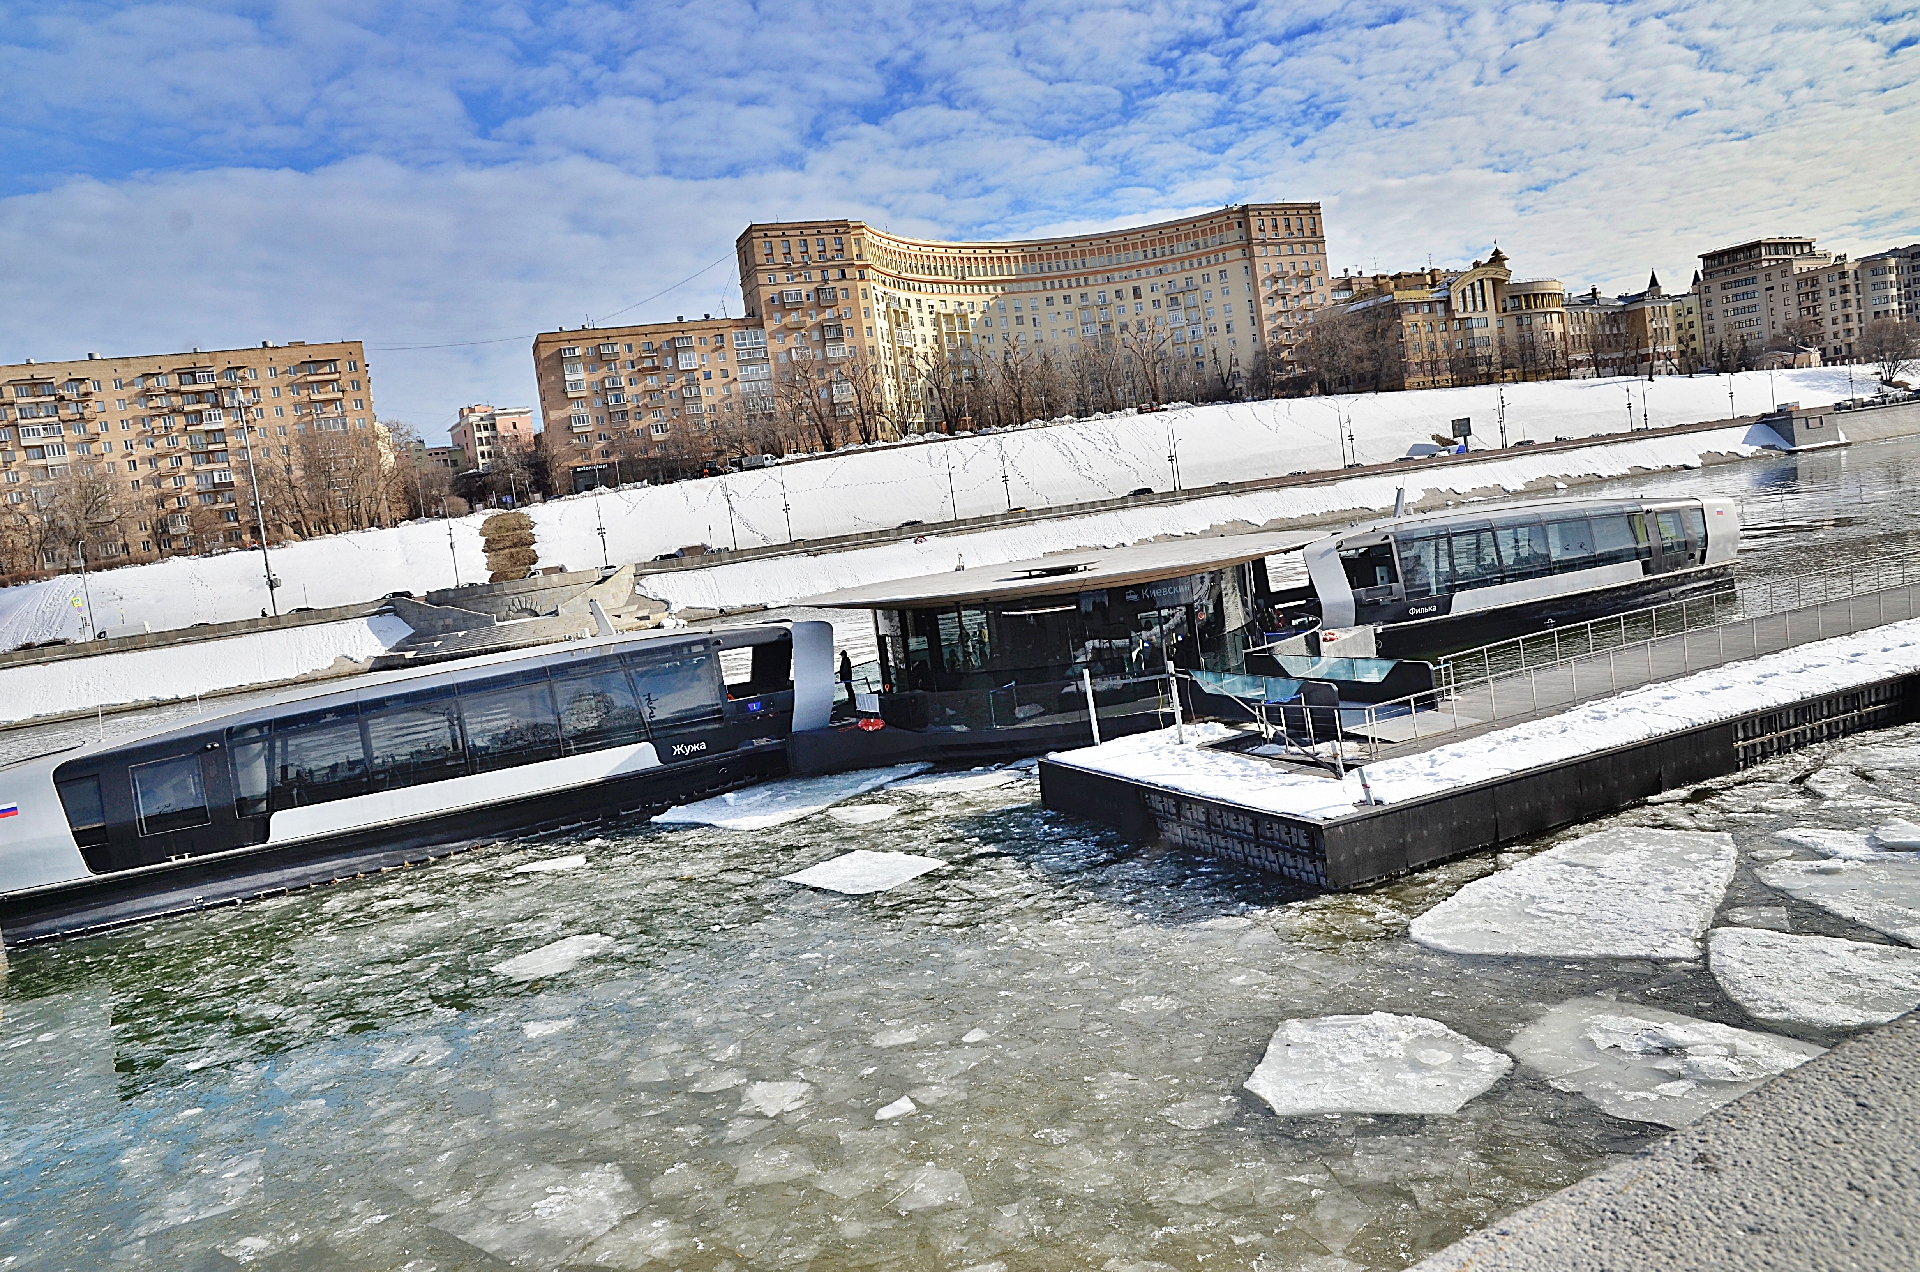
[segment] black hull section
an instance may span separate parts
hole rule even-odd
[[[1651,576],[1616,587],[1408,623],[1390,624],[1377,629],[1375,639],[1378,657],[1394,659],[1430,659],[1466,649],[1653,606],[1732,592],[1734,565],[1730,562],[1677,574]]]
[[[495,840],[665,807],[785,774],[788,765],[784,746],[762,746],[537,796],[281,846],[268,845],[135,872],[104,875],[0,898],[0,934],[10,946],[72,935],[284,893],[288,891],[427,862]]]

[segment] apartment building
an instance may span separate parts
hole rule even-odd
[[[718,449],[728,426],[744,424],[749,410],[771,409],[772,393],[765,330],[758,319],[703,316],[690,323],[683,315],[672,322],[540,333],[533,348],[545,446],[558,486],[562,470],[572,474],[567,488],[582,489],[600,484],[602,471],[618,463],[640,464],[648,457],[694,462]]]
[[[1817,250],[1812,238],[1779,237],[1755,240],[1702,254],[1697,294],[1703,346],[1708,359],[1716,366],[1738,359],[1742,347],[1756,354],[1763,349],[1804,342],[1811,329],[1799,319],[1810,317],[1812,283],[1800,277],[1832,266],[1831,254]],[[1843,356],[1838,346],[1827,350],[1831,357]],[[1850,289],[1848,315],[1853,314]]]
[[[1383,310],[1397,364],[1383,378],[1382,388],[1430,388],[1495,381],[1561,378],[1567,374],[1567,337],[1564,287],[1558,279],[1513,280],[1507,257],[1497,247],[1485,261],[1475,261],[1468,270],[1430,269],[1341,278],[1334,294],[1350,291],[1354,298],[1347,311],[1362,315]]]
[[[1247,204],[1183,219],[1097,234],[1010,242],[948,242],[904,237],[847,219],[749,225],[736,241],[744,317],[541,333],[533,347],[547,445],[580,480],[598,480],[598,466],[658,456],[697,456],[703,443],[778,409],[812,427],[822,442],[843,427],[865,441],[879,416],[901,430],[957,424],[947,390],[993,363],[1004,369],[1046,360],[1063,369],[1116,355],[1233,382],[1264,356],[1290,371],[1304,322],[1328,301],[1325,232],[1318,203]]]
[[[8,574],[69,567],[83,541],[89,561],[119,563],[242,545],[255,539],[255,518],[246,496],[249,459],[259,483],[271,535],[303,534],[382,520],[373,488],[392,455],[376,416],[362,342],[344,341],[110,357],[0,365],[0,532],[9,556]],[[365,452],[349,467],[343,457],[356,441]]]
[[[491,471],[504,448],[523,452],[532,450],[535,435],[531,408],[498,408],[483,403],[459,408],[456,421],[450,430],[451,448],[461,453],[463,470]]]
[[[1696,269],[1689,291],[1671,297],[1671,321],[1674,334],[1675,356],[1681,372],[1689,374],[1706,364],[1706,348],[1703,341],[1704,330],[1701,324],[1699,296],[1701,278]]]

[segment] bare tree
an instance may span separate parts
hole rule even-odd
[[[1881,382],[1891,384],[1913,372],[1920,360],[1920,323],[1888,317],[1871,320],[1865,327],[1855,348],[1857,355],[1877,367]]]

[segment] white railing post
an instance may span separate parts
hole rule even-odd
[[[1097,714],[1094,692],[1091,684],[1090,669],[1083,666],[1082,673],[1083,689],[1089,714],[1089,720],[1093,742],[1096,747],[1103,744]]]

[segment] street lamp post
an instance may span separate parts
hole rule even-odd
[[[256,524],[263,561],[263,567],[273,615],[277,617],[277,588],[279,584],[272,571],[264,520],[264,509],[258,485],[254,454],[253,437],[262,432],[248,424],[246,418],[247,408],[241,400],[238,407],[241,414],[241,427],[244,453],[248,467],[250,495],[256,514]],[[241,390],[235,390],[235,397],[238,402]]]

